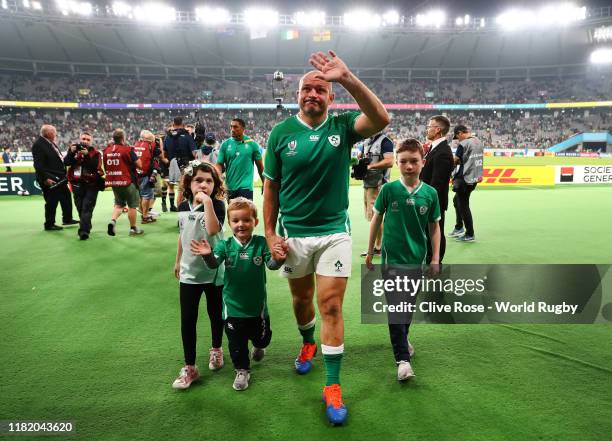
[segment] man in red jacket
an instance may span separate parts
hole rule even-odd
[[[140,207],[143,224],[154,222],[156,221],[150,213],[150,208],[152,207],[155,197],[154,190],[157,174],[153,168],[153,164],[155,144],[155,137],[152,132],[143,129],[140,134],[140,138],[134,146],[134,150],[139,159],[142,164],[142,168],[137,168],[140,196]]]
[[[79,214],[80,222],[78,233],[80,240],[86,240],[89,238],[91,227],[91,220],[96,203],[99,189],[98,183],[104,174],[102,168],[102,154],[92,144],[93,139],[92,134],[86,131],[80,134],[79,142],[71,145],[64,159],[64,165],[69,166],[67,175],[68,180],[71,184],[75,203]]]
[[[130,229],[129,236],[142,235],[144,231],[136,226],[136,209],[138,208],[140,200],[137,184],[136,168],[142,168],[142,164],[135,153],[133,148],[125,144],[125,132],[121,129],[115,129],[113,133],[113,143],[106,147],[103,153],[104,159],[104,165],[106,173],[106,186],[112,187],[115,199],[111,222],[108,225],[108,235],[115,236],[116,221],[121,214],[126,204],[128,208],[128,217],[130,224]]]

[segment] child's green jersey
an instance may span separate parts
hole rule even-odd
[[[384,214],[384,230],[382,242],[382,264],[420,264],[425,263],[427,251],[427,235],[428,224],[440,220],[440,210],[437,192],[434,188],[422,182],[411,192],[400,179],[383,185],[374,205],[374,210],[382,216]]]
[[[264,236],[254,235],[247,244],[243,245],[233,236],[224,241],[218,242],[214,248],[214,255],[219,263],[224,262],[225,266],[223,297],[223,318],[232,317],[268,317],[266,286],[266,263],[272,258]]]

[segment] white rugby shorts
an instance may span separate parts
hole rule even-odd
[[[347,233],[337,233],[329,235],[321,236],[299,237],[287,238],[289,249],[286,261],[280,269],[281,276],[289,279],[300,278],[313,273],[324,276],[335,277],[350,277],[352,264],[352,237]]]

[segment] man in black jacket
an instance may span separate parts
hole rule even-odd
[[[164,152],[167,158],[170,162],[169,171],[169,191],[170,211],[177,211],[174,200],[174,185],[178,184],[177,206],[182,202],[182,182],[183,169],[187,166],[189,162],[195,158],[195,153],[197,147],[194,139],[185,128],[182,116],[176,116],[173,121],[173,127],[164,140]]]
[[[58,202],[61,204],[62,210],[63,225],[71,225],[78,224],[78,221],[72,218],[72,203],[70,193],[67,186],[66,170],[63,162],[63,158],[59,149],[55,142],[57,137],[57,132],[55,127],[51,125],[43,125],[40,131],[40,135],[33,145],[32,152],[35,171],[37,180],[40,185],[45,201],[45,217],[44,230],[49,231],[62,230],[62,227],[55,225],[55,218]]]
[[[446,240],[444,236],[444,226],[445,212],[448,207],[448,197],[450,177],[454,166],[452,151],[446,139],[446,136],[450,128],[450,121],[444,116],[438,115],[432,117],[428,122],[426,134],[428,140],[431,144],[429,149],[425,157],[425,165],[422,170],[421,175],[421,180],[437,190],[440,207],[441,218],[439,222],[441,235],[440,248],[440,263],[442,263],[445,251],[446,244]],[[432,255],[430,240],[428,242],[427,263],[430,263]]]

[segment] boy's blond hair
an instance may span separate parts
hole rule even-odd
[[[228,206],[227,211],[228,218],[229,218],[230,212],[235,210],[248,209],[250,210],[253,218],[257,220],[257,208],[255,204],[250,200],[244,197],[238,197],[231,200]]]

